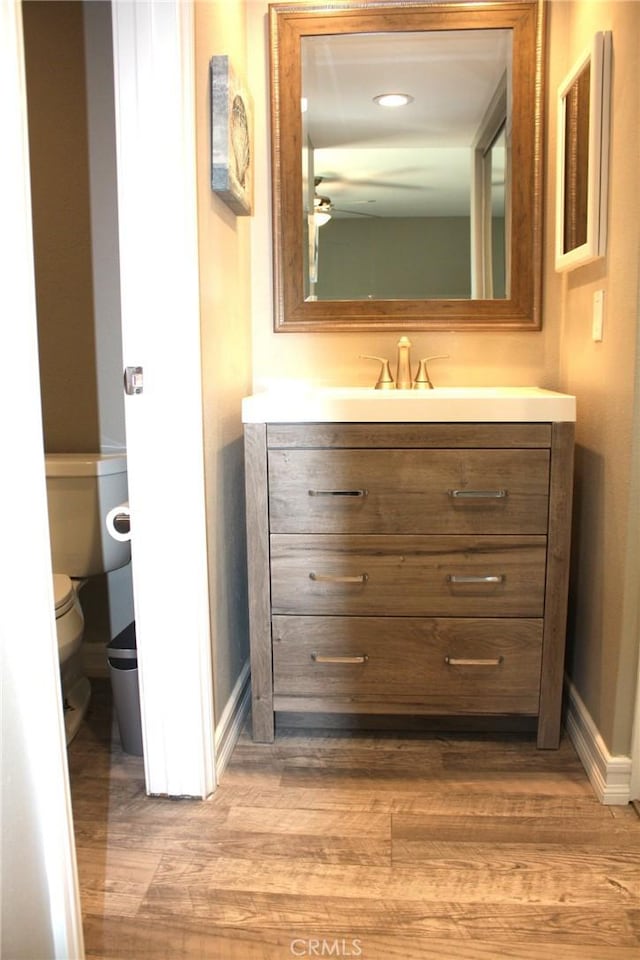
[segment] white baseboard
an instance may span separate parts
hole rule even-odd
[[[216,761],[216,779],[218,780],[226,767],[234,747],[239,737],[250,708],[251,697],[250,676],[250,664],[247,659],[216,726],[215,735]]]
[[[631,801],[631,757],[624,755],[611,756],[597,727],[573,684],[568,679],[567,684],[569,701],[566,722],[567,732],[583,765],[596,794],[601,803],[609,805],[625,805]]]

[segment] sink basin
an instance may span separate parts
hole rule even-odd
[[[575,397],[536,387],[442,387],[431,390],[376,390],[370,387],[318,387],[297,384],[267,391],[245,398],[242,403],[242,418],[245,423],[350,422],[556,422],[576,421]]]

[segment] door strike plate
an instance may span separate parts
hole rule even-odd
[[[124,387],[126,395],[134,395],[143,393],[143,368],[140,366],[127,366],[124,371]]]

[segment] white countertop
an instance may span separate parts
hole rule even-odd
[[[242,421],[247,423],[362,422],[573,422],[576,418],[575,396],[535,387],[438,387],[432,390],[376,390],[371,387],[319,387],[295,384],[255,394],[242,400]]]

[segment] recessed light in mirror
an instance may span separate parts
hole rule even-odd
[[[390,93],[379,95],[373,98],[378,105],[385,107],[398,107],[405,106],[412,102],[414,98],[408,94],[398,93]]]

